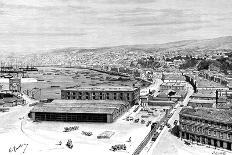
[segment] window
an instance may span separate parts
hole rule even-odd
[[[228,133],[227,135],[227,139],[230,139],[231,135],[231,133]]]
[[[127,100],[130,100],[130,93],[127,93]]]
[[[117,98],[117,93],[114,93],[114,100],[118,99]]]
[[[220,138],[223,138],[223,133],[220,133]]]
[[[90,97],[90,96],[89,92],[86,92],[86,99],[89,99]]]
[[[185,128],[185,126],[183,124],[182,127],[183,131]]]
[[[123,93],[120,93],[120,100],[123,100]]]
[[[96,95],[94,91],[92,94],[93,101],[94,100],[96,100]]]
[[[231,125],[227,125],[227,129],[231,129]]]
[[[216,131],[214,131],[214,136],[216,136]]]
[[[100,96],[99,97],[101,101],[103,99],[103,95],[101,91],[100,93]]]
[[[109,94],[110,93],[106,93],[106,99],[110,99]]]
[[[208,130],[208,135],[211,135],[211,130]]]
[[[67,92],[67,95],[70,95],[70,92]]]
[[[204,134],[205,133],[205,129],[202,129],[202,133]]]
[[[73,92],[73,96],[77,95],[76,94],[76,92]]]
[[[82,99],[82,92],[79,92],[78,99]]]

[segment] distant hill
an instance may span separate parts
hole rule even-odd
[[[153,55],[155,56],[162,55],[166,53],[170,54],[170,53],[183,55],[192,54],[198,54],[200,55],[206,53],[210,54],[214,50],[227,50],[232,51],[232,36],[226,36],[228,37],[223,37],[211,39],[197,40],[188,40],[173,42],[162,44],[155,44],[133,45],[125,45],[112,47],[90,48],[83,49],[76,47],[72,47],[68,48],[51,50],[35,54],[24,55],[20,57],[23,62],[27,64],[31,64],[32,62],[36,65],[78,65],[82,64],[86,65],[91,64],[101,65],[108,64],[116,64],[129,65],[131,60],[132,61],[142,57],[149,55]],[[2,59],[4,61],[8,61],[3,58]],[[6,55],[6,53],[3,54]]]
[[[174,49],[210,49],[214,50],[219,49],[232,49],[232,36],[225,36],[227,37],[222,37],[210,39],[198,40],[186,40],[174,42],[172,42],[161,44],[152,44],[138,45],[120,46],[123,47],[127,47],[144,48],[152,48],[171,49],[169,50]]]

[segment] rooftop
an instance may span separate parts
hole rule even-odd
[[[217,87],[221,88],[225,88],[225,86],[223,86],[219,83],[218,83],[211,81],[208,80],[200,77],[198,77],[196,75],[197,87],[206,87],[219,88]]]
[[[178,80],[185,81],[185,77],[181,75],[173,74],[165,74],[164,78],[165,76],[165,80]]]
[[[66,89],[62,89],[62,90],[77,91],[133,91],[139,88],[129,87],[130,86],[126,87],[128,86],[121,87],[111,86],[93,86],[91,87],[81,87]]]
[[[232,110],[217,109],[211,108],[198,107],[196,108],[184,107],[180,112],[180,114],[188,116],[194,116],[203,119],[211,120],[212,121],[217,122],[232,123]]]
[[[155,103],[166,104],[170,104],[171,105],[176,103],[172,101],[168,101],[158,100],[151,100],[153,101],[148,101],[148,103]]]
[[[116,110],[117,110],[121,107],[129,104],[129,103],[124,101],[104,100],[54,100],[53,102],[49,103],[45,103],[41,105],[36,106],[30,111],[33,112],[49,112],[64,113],[62,112],[69,113],[98,113],[111,114]]]
[[[216,98],[216,93],[215,92],[217,91],[213,90],[215,91],[209,90],[200,90],[202,91],[198,91],[198,92],[191,95],[191,97],[195,97],[210,98]]]
[[[186,86],[186,83],[180,82],[165,82],[160,85],[162,86]]]
[[[212,104],[216,103],[216,100],[206,100],[196,99],[193,99],[189,100],[189,103],[195,103],[208,104]]]

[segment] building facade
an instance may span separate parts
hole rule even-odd
[[[196,141],[203,144],[226,149],[231,150],[232,150],[232,112],[231,110],[227,110],[208,108],[183,108],[180,113],[179,115],[180,131],[180,137],[191,141]]]
[[[65,89],[61,90],[61,99],[72,100],[120,100],[129,102],[131,106],[138,104],[139,100],[140,93],[140,89],[139,88],[125,87],[77,87],[79,88],[71,89]]]
[[[129,109],[130,107],[129,103],[124,101],[120,101],[100,100],[55,100],[50,103],[46,103],[39,105],[36,106],[30,111],[29,116],[30,117],[35,121],[52,121],[73,122],[92,122],[111,123]]]
[[[10,78],[9,81],[9,90],[13,92],[21,92],[21,79],[19,78]]]
[[[194,99],[190,99],[187,105],[193,107],[193,108],[200,107],[212,108],[216,108],[216,100],[204,100]]]
[[[165,82],[161,84],[160,87],[161,91],[166,90],[171,90],[169,89],[176,91],[182,90],[186,90],[186,83],[174,82]]]

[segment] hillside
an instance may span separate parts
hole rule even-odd
[[[107,47],[87,49],[81,49],[77,47],[73,47],[42,52],[41,53],[18,56],[17,61],[24,64],[45,65],[92,65],[90,64],[101,65],[107,64],[116,65],[120,64],[123,65],[129,65],[131,61],[137,60],[138,58],[145,57],[148,55],[161,56],[167,54],[167,56],[174,55],[186,55],[190,54],[195,55],[199,55],[210,54],[216,51],[221,50],[226,50],[230,52],[232,51],[232,36],[226,36],[228,37],[223,37],[211,39],[199,40],[187,40],[162,44],[133,45],[125,45],[113,47]],[[11,56],[11,60],[5,58],[6,56],[0,58],[2,62],[7,61],[11,61],[14,56],[10,54]],[[6,55],[6,53],[3,54]]]

